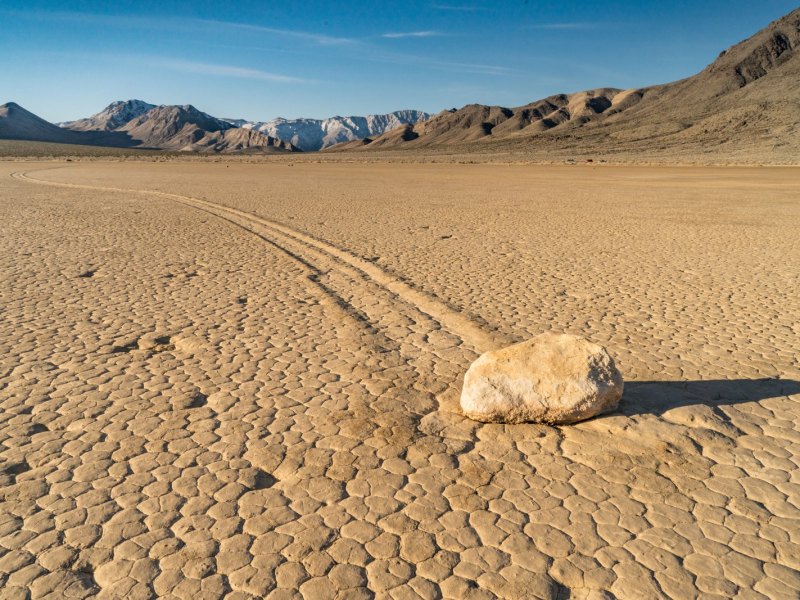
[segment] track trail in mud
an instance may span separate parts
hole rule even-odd
[[[510,343],[509,339],[498,333],[489,334],[468,317],[427,293],[413,287],[388,273],[374,264],[338,247],[280,223],[210,201],[189,196],[151,190],[66,183],[38,179],[30,175],[39,171],[13,172],[13,178],[40,185],[152,196],[167,199],[205,212],[228,221],[257,235],[285,252],[308,267],[319,272],[337,271],[352,279],[378,286],[391,294],[399,301],[435,320],[448,331],[479,353]]]

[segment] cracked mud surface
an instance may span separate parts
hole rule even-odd
[[[800,587],[800,433],[800,314],[799,177],[795,169],[708,169],[378,165],[77,164],[55,169],[18,163],[0,166],[0,303],[0,598],[44,598],[796,598]],[[484,425],[462,419],[457,410],[462,375],[478,352],[553,328],[585,335],[609,348],[627,380],[621,411],[576,426]]]

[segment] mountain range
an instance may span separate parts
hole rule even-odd
[[[404,125],[411,125],[430,118],[431,114],[416,110],[401,110],[386,114],[342,117],[338,116],[322,120],[305,118],[292,120],[279,118],[264,122],[256,122],[237,119],[226,119],[232,124],[239,127],[255,130],[266,135],[291,143],[304,151],[315,151],[327,148],[337,144],[379,135]]]
[[[86,132],[115,131],[129,131],[134,138],[149,146],[171,149],[193,149],[180,142],[188,142],[194,132],[186,131],[174,140],[176,123],[190,122],[205,131],[216,132],[232,129],[243,129],[235,134],[243,140],[251,138],[254,144],[259,141],[257,134],[276,140],[279,147],[309,151],[316,151],[339,143],[382,134],[401,125],[412,124],[432,116],[421,111],[411,110],[397,111],[389,114],[345,117],[338,116],[322,120],[314,119],[290,119],[278,118],[268,121],[248,121],[244,119],[229,119],[216,118],[201,112],[191,106],[157,106],[137,99],[124,101],[115,101],[99,113],[83,119],[56,124],[65,129]],[[175,118],[181,108],[185,114],[180,118]],[[171,141],[165,144],[166,137]]]
[[[154,106],[136,99],[114,103],[92,117],[58,125],[47,122],[13,102],[0,106],[0,139],[9,139],[130,148],[152,148],[177,151],[227,153],[239,152],[256,153],[289,152],[298,150],[293,145],[252,130],[238,128],[227,122],[207,114],[190,105],[178,106]]]
[[[190,105],[154,105],[141,100],[114,101],[101,111],[89,117],[73,121],[52,124],[27,111],[14,103],[3,104],[0,114],[0,138],[107,146],[153,148],[178,151],[219,152],[316,151],[343,142],[379,135],[399,126],[411,124],[431,116],[427,113],[415,110],[404,110],[386,114],[376,115],[291,120],[279,118],[264,122],[217,118],[207,114]]]
[[[699,74],[671,83],[632,89],[602,88],[567,94],[558,94],[514,108],[473,104],[432,115],[412,110],[362,117],[335,117],[328,119],[275,119],[264,122],[216,118],[190,106],[153,105],[139,100],[117,101],[91,117],[57,125],[47,122],[13,103],[0,106],[0,138],[108,146],[150,148],[198,152],[236,152],[347,151],[441,149],[451,152],[573,154],[655,153],[681,157],[687,154],[800,158],[800,7],[720,55]]]
[[[638,153],[644,151],[749,153],[755,156],[776,155],[800,157],[800,16],[800,9],[796,9],[744,41],[722,52],[714,62],[694,76],[672,83],[635,89],[602,88],[571,94],[558,94],[515,108],[474,104],[441,112],[428,120],[403,126],[382,135],[332,147],[329,151],[352,150],[446,148],[452,151],[523,151],[618,152]]]

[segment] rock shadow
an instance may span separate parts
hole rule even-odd
[[[261,469],[257,469],[257,472],[255,476],[252,489],[257,490],[270,489],[276,482],[277,484],[277,479],[272,475]]]
[[[800,394],[800,382],[794,380],[766,378],[759,379],[704,380],[688,381],[646,381],[626,382],[623,397],[617,412],[627,416],[650,414],[660,415],[669,410],[681,407],[700,405],[715,408],[750,402],[757,402],[766,399]]]

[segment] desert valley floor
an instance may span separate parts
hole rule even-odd
[[[800,168],[311,163],[278,159],[255,164],[228,162],[6,162],[0,164],[0,593],[1,598],[461,598],[797,598],[800,583]],[[481,425],[460,416],[458,401],[463,373],[479,353],[550,330],[578,333],[608,347],[626,379],[620,411],[569,427]]]

